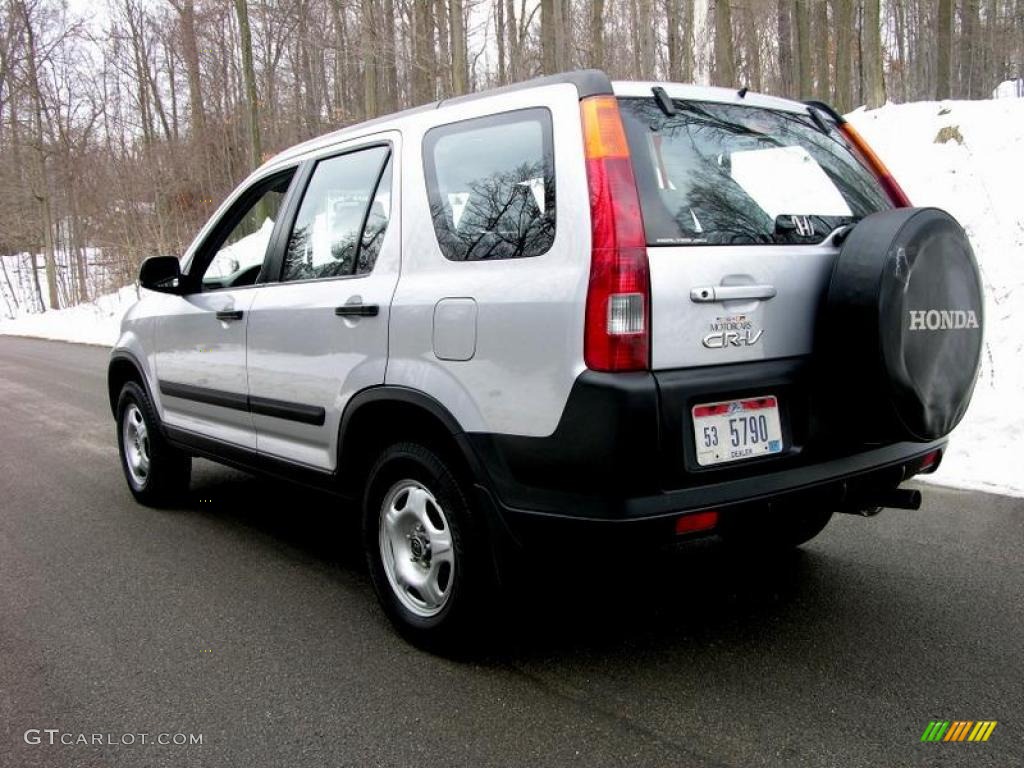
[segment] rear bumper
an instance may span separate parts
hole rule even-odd
[[[752,508],[802,498],[837,507],[857,501],[868,489],[891,488],[921,471],[924,458],[947,442],[852,445],[828,428],[827,397],[813,394],[806,360],[793,359],[659,373],[613,374],[583,373],[575,384],[560,423],[551,436],[538,438],[473,433],[464,436],[482,468],[481,491],[512,530],[545,521],[615,523],[671,520],[683,512]],[[785,446],[783,454],[714,468],[700,468],[695,460],[690,409],[696,403],[769,394],[778,396]]]

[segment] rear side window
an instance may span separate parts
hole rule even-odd
[[[318,279],[362,274],[372,271],[390,212],[390,172],[389,149],[382,145],[329,158],[318,162],[304,194],[288,243],[284,262],[283,281]],[[386,181],[381,181],[382,171],[389,176]]]
[[[668,118],[652,99],[620,99],[620,109],[629,141],[649,245],[811,244],[821,242],[837,227],[891,206],[870,172],[859,163],[836,132],[825,135],[808,116],[774,110],[713,103],[675,101],[677,115]]]
[[[507,259],[539,256],[550,249],[555,236],[555,183],[550,112],[545,109],[529,109],[464,121],[430,130],[424,138],[424,159],[428,198],[437,239],[444,256],[455,261]]]

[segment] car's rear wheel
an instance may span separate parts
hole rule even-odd
[[[136,383],[130,381],[125,384],[119,397],[117,410],[118,444],[122,467],[130,490],[139,502],[152,506],[164,506],[178,500],[188,489],[191,470],[191,457],[168,443],[160,431],[158,418],[145,390]]]
[[[763,514],[749,511],[723,518],[718,530],[720,537],[728,544],[748,550],[774,550],[789,549],[802,545],[819,535],[829,523],[833,515],[831,509],[809,508],[796,508],[774,509]]]
[[[460,649],[483,625],[484,610],[495,581],[483,523],[470,501],[469,485],[460,478],[460,473],[437,452],[417,443],[407,442],[394,444],[382,452],[369,474],[364,502],[363,539],[373,584],[385,613],[403,635],[416,644],[436,650]]]

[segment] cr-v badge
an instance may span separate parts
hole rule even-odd
[[[703,337],[702,342],[703,346],[710,349],[720,349],[732,346],[736,347],[753,346],[758,342],[764,333],[764,329],[755,329],[751,320],[745,315],[717,317],[709,326],[710,332]]]

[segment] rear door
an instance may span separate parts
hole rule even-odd
[[[349,397],[360,389],[384,382],[388,351],[388,327],[391,303],[400,268],[400,239],[397,194],[392,196],[392,181],[398,161],[400,135],[391,132],[345,146],[335,154],[306,162],[298,184],[304,187],[291,223],[284,228],[269,269],[278,279],[258,289],[249,313],[247,355],[249,399],[259,452],[325,470],[334,470],[340,415]]]
[[[889,206],[883,191],[838,137],[795,105],[765,99],[751,104],[737,96],[732,103],[694,100],[683,86],[666,86],[677,114],[668,116],[650,95],[619,99],[641,198],[650,263],[652,316],[652,368],[662,370],[801,356],[811,352],[816,314],[825,290],[836,250],[831,237],[842,227]]]

